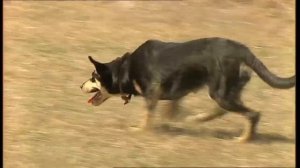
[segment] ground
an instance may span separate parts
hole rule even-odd
[[[295,1],[277,0],[229,0],[225,1],[211,0],[180,0],[178,1],[62,1],[4,1],[4,168],[45,168],[138,166],[197,166],[207,167],[260,166],[295,167],[295,89],[281,90],[272,88],[266,84],[255,74],[243,93],[243,99],[248,106],[262,112],[262,118],[258,127],[258,136],[255,141],[248,143],[236,143],[231,138],[239,135],[244,127],[245,119],[239,115],[231,114],[207,123],[187,123],[180,120],[167,127],[160,120],[159,115],[167,102],[160,102],[157,113],[156,128],[147,132],[131,131],[130,126],[139,124],[145,116],[144,99],[135,96],[130,103],[124,106],[120,97],[112,98],[99,107],[90,106],[87,101],[91,95],[82,93],[79,86],[90,77],[93,67],[87,58],[89,54],[99,61],[106,62],[133,50],[147,39],[157,39],[167,41],[184,41],[206,37],[224,37],[239,41],[247,45],[272,72],[284,78],[295,74]],[[188,95],[181,104],[181,116],[205,113],[214,110],[215,103],[208,98],[206,88],[198,92]]]

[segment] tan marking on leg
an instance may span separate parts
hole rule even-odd
[[[165,109],[163,114],[163,118],[167,120],[171,120],[175,118],[179,112],[178,109],[179,109],[179,105],[178,103],[180,102],[176,101],[171,101],[170,103],[169,101]]]
[[[191,121],[196,122],[205,122],[210,121],[217,118],[223,116],[226,112],[227,114],[227,111],[219,107],[215,107],[217,108],[212,112],[208,113],[197,114],[199,115],[188,117],[186,120],[186,121],[191,122]]]
[[[144,118],[140,124],[141,125],[135,126],[131,126],[130,129],[132,131],[146,131],[151,129],[153,125],[153,122],[154,114],[150,112],[147,112],[144,117]]]
[[[213,100],[209,93],[208,94],[208,98],[211,100]]]
[[[153,125],[153,121],[154,115],[152,112],[147,112],[143,121],[141,125],[141,128],[145,130],[149,130]]]
[[[251,141],[251,139],[253,135],[253,129],[252,122],[249,120],[248,119],[245,125],[245,127],[241,135],[239,135],[241,136],[234,139],[237,140],[239,142],[248,142],[250,139]]]
[[[253,139],[255,135],[256,131],[256,127],[260,119],[260,113],[258,112],[251,112],[251,117],[247,118],[247,120],[245,128],[241,136],[237,138],[236,139],[240,142],[246,142]]]
[[[142,92],[141,87],[137,84],[136,80],[133,80],[134,87],[136,91],[140,94],[142,94]]]

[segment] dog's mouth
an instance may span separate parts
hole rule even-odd
[[[98,89],[94,95],[94,96],[91,97],[88,101],[88,103],[92,103],[96,101],[97,100],[101,100],[102,94],[100,90]],[[94,90],[93,92],[95,92]]]
[[[101,104],[109,98],[107,95],[102,93],[101,90],[97,89],[93,89],[90,93],[96,92],[88,101],[88,103],[93,105],[96,106],[100,105]]]

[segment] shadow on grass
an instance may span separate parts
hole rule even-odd
[[[196,129],[191,129],[178,126],[175,126],[167,124],[163,124],[156,127],[155,126],[155,131],[166,134],[173,135],[186,135],[190,136],[207,138],[208,137],[214,137],[219,139],[230,140],[234,138],[234,137],[238,137],[242,132],[242,130],[236,131],[235,132],[221,129],[213,129],[203,128],[195,130]],[[273,133],[257,133],[255,137],[256,138],[249,142],[253,143],[262,144],[280,143],[284,143],[295,144],[295,139],[286,137],[279,134]]]

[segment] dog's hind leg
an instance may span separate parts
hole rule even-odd
[[[239,142],[244,142],[252,139],[255,134],[257,124],[260,118],[260,113],[246,107],[243,104],[235,102],[217,98],[216,100],[220,107],[221,107],[227,110],[228,111],[237,113],[242,115],[246,117],[247,119],[247,121],[245,129],[240,137],[237,138]]]
[[[219,105],[222,108],[228,111],[237,113],[243,115],[245,118],[246,116],[247,121],[245,129],[240,137],[236,138],[241,142],[244,142],[249,140],[252,139],[255,134],[256,130],[257,124],[260,118],[260,113],[253,110],[249,108],[244,106],[240,99],[228,99],[230,98],[234,98],[234,96],[230,96],[232,97],[216,97],[215,100]]]
[[[250,75],[251,74],[246,71],[240,71],[240,69],[235,68],[230,70],[224,71],[225,72],[221,75],[220,75],[218,87],[211,87],[210,85],[210,93],[211,97],[215,100],[220,107],[227,111],[232,112],[238,113],[246,117],[247,119],[247,125],[241,136],[237,139],[240,141],[247,141],[251,139],[255,134],[257,124],[260,118],[260,113],[256,112],[253,110],[249,108],[245,107],[240,99],[240,96],[241,92],[246,84],[250,79]]]
[[[244,106],[242,101],[241,100],[241,93],[246,84],[250,81],[251,77],[251,71],[248,69],[240,69],[239,78],[237,79],[240,79],[227,90],[229,90],[226,96],[226,100],[233,102],[231,104],[237,108],[242,109],[237,111],[233,110],[232,112],[238,113],[246,117],[248,121],[246,127],[246,128],[243,133],[238,139],[240,141],[245,141],[249,140],[255,135],[257,124],[259,121],[260,117],[260,113],[253,110]]]
[[[209,91],[209,95],[212,99],[216,99],[218,97],[225,97],[226,100],[234,101],[235,103],[242,104],[241,100],[240,99],[240,94],[242,90],[246,84],[250,79],[250,74],[249,74],[245,71],[240,74],[240,76],[239,81],[228,91],[227,92],[226,85],[226,81],[224,77],[221,77],[220,82],[218,85],[214,84],[215,85],[210,85]],[[216,107],[216,109],[211,113],[206,113],[195,116],[193,120],[200,122],[212,121],[210,120],[212,120],[220,117],[227,113],[227,110],[222,107]]]
[[[236,103],[243,104],[241,100],[241,93],[247,83],[250,81],[251,77],[251,71],[248,69],[240,69],[239,73],[239,77],[237,81],[236,79],[229,78],[229,82],[230,81],[232,82],[228,90],[226,97],[227,100],[235,101]]]
[[[209,80],[208,86],[209,88],[209,97],[214,100],[215,100],[216,97],[220,95],[224,95],[226,86],[225,77],[221,76],[221,73],[217,73],[215,72],[211,77]],[[190,116],[185,119],[185,121],[190,122],[205,122],[210,121],[214,119],[218,118],[224,115],[227,111],[217,106],[213,112],[204,113],[196,115],[197,116]]]
[[[189,121],[201,122],[205,122],[210,121],[223,116],[223,115],[227,113],[227,111],[219,107],[216,107],[214,111],[209,113],[205,113],[196,115],[196,116],[187,117],[186,121],[187,121],[191,122]]]
[[[245,130],[243,132],[241,136],[236,138],[239,142],[245,142],[251,140],[255,136],[256,132],[257,125],[260,119],[260,113],[249,109],[246,111],[239,111],[238,113],[246,117],[248,121],[246,124]]]

